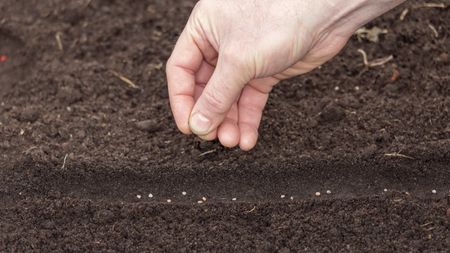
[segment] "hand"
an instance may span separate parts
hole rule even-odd
[[[201,0],[195,7],[178,41],[166,67],[171,108],[177,125],[181,132],[188,134],[193,133],[206,140],[219,139],[223,146],[232,147],[239,145],[242,150],[250,150],[256,145],[261,117],[270,92],[279,81],[308,72],[328,61],[340,51],[356,29],[402,2],[402,0],[282,0],[278,1],[268,0]]]

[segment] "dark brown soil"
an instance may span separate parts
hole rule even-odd
[[[388,29],[389,33],[381,36],[379,44],[354,38],[339,56],[316,71],[285,82],[274,90],[265,114],[258,146],[251,152],[223,148],[217,143],[205,143],[177,132],[170,113],[165,81],[164,65],[194,3],[190,1],[127,1],[97,0],[62,1],[1,0],[0,5],[0,54],[8,57],[0,66],[0,252],[113,252],[173,251],[272,252],[322,251],[445,252],[450,246],[449,204],[450,176],[450,70],[449,49],[450,13],[448,8],[409,8],[420,2],[411,1],[369,24]],[[370,60],[393,55],[394,60],[382,66],[365,69],[358,48],[365,49]],[[131,88],[114,73],[131,79],[140,89]],[[402,22],[398,19],[400,14],[407,7],[411,10]],[[429,25],[438,31],[437,38]]]

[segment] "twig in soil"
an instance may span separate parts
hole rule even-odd
[[[64,169],[66,164],[66,160],[67,160],[68,155],[67,153],[64,157],[63,164],[61,168],[62,169]]]
[[[409,13],[409,9],[407,8],[405,9],[404,9],[400,15],[399,20],[402,21],[403,21],[408,13]]]
[[[126,77],[112,70],[111,69],[111,73],[122,81],[130,87],[135,89],[139,89],[139,88],[136,84]]]
[[[425,227],[429,225],[433,224],[433,222],[428,222],[419,226],[421,227]]]
[[[437,30],[432,24],[428,24],[428,26],[432,31],[434,35],[435,38],[438,38],[439,36],[439,34]]]
[[[398,157],[405,158],[413,160],[416,158],[409,156],[399,153],[395,152],[394,153],[390,153],[384,154],[384,156],[393,157]]]
[[[418,4],[412,7],[415,9],[424,8],[441,8],[443,9],[447,7],[445,3],[425,3],[421,4]]]
[[[212,149],[214,150],[210,150],[200,154],[199,157],[201,157],[212,153],[216,152],[216,149]]]
[[[379,66],[383,65],[393,60],[395,58],[391,55],[390,55],[386,57],[380,58],[370,61],[368,61],[368,58],[366,52],[362,49],[360,49],[356,50],[362,55],[363,59],[364,66],[368,68]]]
[[[57,44],[58,48],[60,51],[64,51],[64,49],[61,38],[62,34],[61,32],[57,32],[55,36],[55,37]]]
[[[251,210],[247,211],[244,212],[246,213],[250,213],[256,210],[256,206],[254,206]]]

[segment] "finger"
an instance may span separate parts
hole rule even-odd
[[[187,134],[191,133],[189,125],[189,116],[194,105],[195,74],[200,67],[203,59],[202,53],[191,36],[187,33],[185,29],[180,36],[173,51],[171,56],[167,62],[166,71],[168,83],[169,96],[171,108],[177,125],[181,132]]]
[[[249,80],[246,76],[246,74],[242,72],[243,68],[236,67],[233,62],[223,61],[219,58],[216,68],[204,90],[196,102],[191,114],[189,122],[189,126],[194,133],[201,136],[205,135],[215,130],[222,122],[230,109],[239,96],[244,86]]]
[[[227,115],[219,127],[218,126],[217,134],[220,141],[223,146],[230,148],[237,146],[239,143],[240,138],[240,134],[238,124],[238,108],[237,103],[234,103],[231,108]]]
[[[245,87],[242,93],[238,104],[239,112],[239,122],[238,122],[240,133],[240,138],[239,145],[241,149],[247,151],[253,148],[256,144],[258,137],[258,130],[261,120],[264,108],[267,102],[269,95],[269,93],[274,85],[279,81],[274,78],[265,78],[252,81],[250,84]]]
[[[217,130],[215,130],[203,136],[199,136],[199,138],[200,138],[207,141],[211,141],[217,139]],[[200,83],[196,85],[195,90],[195,101],[200,97],[201,93],[202,93],[205,86],[205,85]],[[201,72],[200,70],[199,72]]]

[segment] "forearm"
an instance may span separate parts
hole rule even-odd
[[[319,13],[316,15],[326,15],[328,19],[321,19],[328,21],[318,24],[318,30],[325,31],[333,31],[336,35],[349,36],[359,28],[377,17],[385,13],[406,1],[407,0],[324,0],[324,6],[323,10],[315,10]]]

